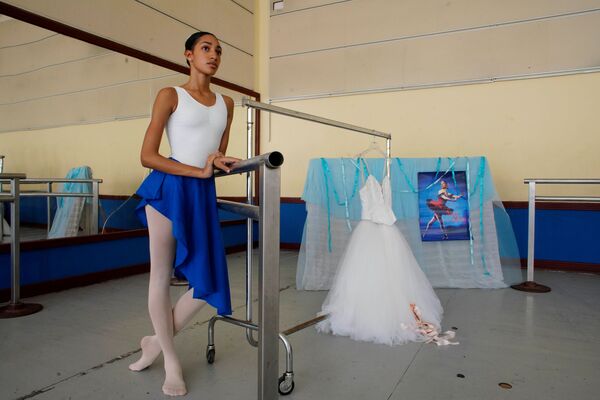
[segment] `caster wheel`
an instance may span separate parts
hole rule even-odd
[[[291,393],[295,387],[292,374],[284,373],[279,379],[278,390],[280,395],[287,395]]]
[[[215,349],[213,348],[208,348],[206,352],[206,357],[209,364],[213,364],[215,359]]]

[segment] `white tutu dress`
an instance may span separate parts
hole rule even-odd
[[[395,224],[396,218],[391,207],[391,193],[389,176],[385,175],[381,184],[370,174],[359,192],[362,207],[361,220],[353,231],[337,270],[333,284],[319,314],[329,316],[315,326],[318,331],[343,336],[348,336],[355,340],[393,345],[414,341],[432,341],[438,344],[450,344],[447,339],[451,338],[455,332],[446,332],[444,336],[438,336],[443,312],[443,308],[431,285],[419,266],[405,238]]]

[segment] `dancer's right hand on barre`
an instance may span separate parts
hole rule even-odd
[[[198,178],[208,178],[212,176],[214,172],[214,162],[215,158],[220,157],[220,153],[218,152],[210,154],[207,158],[206,163],[204,167],[200,169],[198,175],[195,176]]]
[[[204,168],[202,168],[197,176],[199,178],[207,178],[213,175],[215,167],[229,173],[231,169],[240,159],[233,157],[224,156],[221,152],[216,152],[209,155]]]

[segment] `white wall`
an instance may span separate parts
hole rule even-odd
[[[278,100],[300,97],[385,90],[430,85],[452,84],[526,75],[594,68],[600,68],[600,0],[504,0],[452,0],[407,0],[403,1],[387,0],[317,1],[285,0],[285,9],[271,15],[271,99]]]
[[[269,92],[262,96],[277,105],[392,133],[392,155],[396,157],[488,156],[496,184],[503,200],[525,200],[528,194],[522,179],[530,177],[567,178],[600,177],[600,115],[597,110],[600,99],[600,0],[469,1],[465,0],[346,0],[285,0],[283,11],[270,11],[271,50],[268,65],[270,72]],[[270,116],[270,134],[263,136],[263,150],[281,150],[286,158],[281,191],[287,196],[299,196],[302,191],[309,158],[351,156],[368,147],[370,139],[362,135],[278,116]],[[543,188],[541,192],[599,194],[598,188]]]

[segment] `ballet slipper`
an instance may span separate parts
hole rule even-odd
[[[416,321],[417,325],[417,332],[425,339],[425,343],[434,343],[439,346],[452,345],[457,345],[460,343],[455,341],[454,342],[450,341],[455,338],[455,331],[447,331],[443,333],[439,333],[437,328],[432,324],[428,322],[423,321],[420,309],[414,303],[410,303],[410,308]]]

